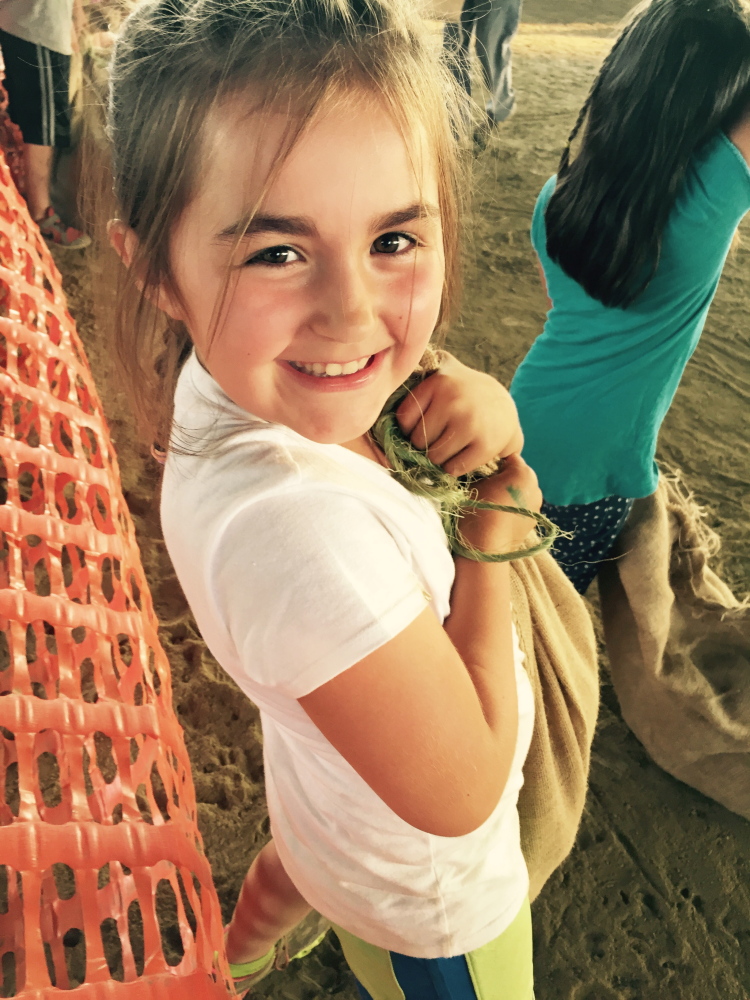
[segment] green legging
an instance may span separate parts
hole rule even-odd
[[[361,1000],[533,1000],[532,940],[530,907],[527,900],[511,924],[498,938],[467,954],[445,959],[417,959],[373,946],[334,925],[347,961],[356,978]]]

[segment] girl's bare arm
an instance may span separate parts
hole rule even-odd
[[[429,608],[398,636],[334,679],[299,700],[302,706],[324,735],[390,808],[413,827],[447,838],[467,834],[482,824],[496,807],[507,780],[515,748],[517,732],[517,699],[513,658],[508,566],[457,559],[450,615],[443,629]],[[528,534],[530,521],[515,515],[481,512],[461,524],[464,534],[476,545],[497,551],[515,546]],[[500,475],[484,481],[481,488],[484,498],[513,504],[506,490],[509,483],[521,487],[526,505],[538,507],[541,499],[532,471],[515,455]]]
[[[750,108],[743,116],[741,120],[729,131],[728,137],[739,150],[748,164],[750,165]]]
[[[536,263],[540,279],[546,300],[547,304],[547,310],[552,309],[553,304],[548,292],[545,273],[540,260],[536,256]]]

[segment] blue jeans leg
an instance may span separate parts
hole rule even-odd
[[[443,28],[443,45],[448,55],[450,69],[460,86],[469,94],[471,93],[471,85],[468,46],[464,44],[461,28],[458,23],[446,21]]]
[[[485,83],[490,92],[486,105],[487,114],[493,122],[502,121],[510,115],[515,107],[515,93],[512,83],[511,41],[518,29],[521,14],[522,0],[465,0],[461,15],[460,47],[467,53],[472,35],[476,38],[476,49],[483,71]]]
[[[472,37],[476,38],[476,50],[481,64],[486,85],[490,93],[486,105],[487,114],[494,123],[504,120],[515,109],[515,93],[512,83],[511,41],[518,29],[521,14],[522,0],[464,0],[460,24],[446,23],[444,30],[444,45],[452,54],[451,68],[459,83],[470,93],[469,49]]]

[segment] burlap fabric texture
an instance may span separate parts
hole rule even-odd
[[[535,700],[535,721],[530,749],[524,768],[524,782],[519,799],[522,846],[529,870],[531,899],[535,899],[549,877],[571,851],[579,827],[586,796],[591,747],[598,713],[599,691],[597,651],[592,623],[584,602],[548,551],[534,557],[510,563],[512,604],[516,626]]]
[[[613,680],[624,719],[658,765],[677,778],[750,820],[750,603],[738,601],[707,563],[719,548],[719,537],[706,525],[703,513],[677,477],[662,475],[656,494],[636,502],[618,544],[620,559],[606,566],[599,576],[602,614]]]

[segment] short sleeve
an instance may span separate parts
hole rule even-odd
[[[654,283],[655,292],[662,296],[664,309],[674,309],[674,299],[681,295],[699,296],[702,307],[707,307],[718,283],[737,226],[750,207],[750,169],[736,146],[721,132],[713,138],[692,162],[664,232],[658,284]],[[650,299],[644,298],[644,305],[650,307]]]
[[[402,632],[428,605],[428,599],[409,559],[378,515],[361,499],[322,488],[257,500],[238,512],[223,533],[211,565],[215,596],[248,680],[296,699],[304,696],[346,670]]]
[[[670,220],[670,227],[680,231],[680,238],[700,240],[701,245],[724,249],[740,221],[750,208],[750,169],[741,152],[723,132],[719,132],[694,159],[690,166]]]

